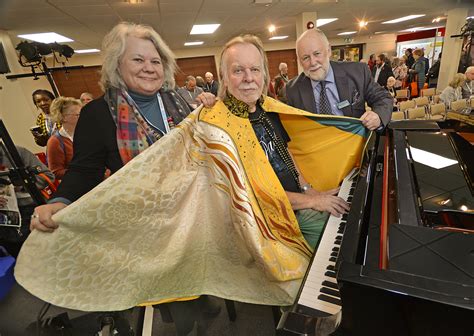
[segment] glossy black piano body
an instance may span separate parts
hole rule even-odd
[[[442,134],[434,123],[397,124],[379,141],[377,150],[369,165],[367,178],[358,182],[337,262],[337,280],[342,300],[342,317],[341,334],[347,335],[474,335],[474,232],[473,194],[472,185],[474,151],[471,145],[454,133]],[[443,168],[432,168],[413,160],[415,149],[436,154],[456,161]],[[380,224],[385,220],[385,226]]]

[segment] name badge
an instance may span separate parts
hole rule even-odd
[[[348,101],[349,100],[345,100],[336,104],[337,108],[340,109],[344,108],[351,105],[350,104]]]

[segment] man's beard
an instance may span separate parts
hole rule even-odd
[[[305,74],[311,79],[315,81],[320,81],[325,79],[327,75],[328,72],[329,71],[321,67],[317,72],[305,71]]]

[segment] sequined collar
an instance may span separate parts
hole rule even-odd
[[[227,91],[226,96],[226,97],[223,101],[226,106],[230,111],[233,114],[239,117],[244,118],[249,118],[249,106],[245,103],[241,101],[236,98],[231,94]],[[261,104],[262,101],[263,103],[263,95],[256,104]]]

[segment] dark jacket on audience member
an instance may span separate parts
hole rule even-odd
[[[390,76],[394,76],[391,67],[386,63],[384,63],[380,72],[377,82],[379,84],[383,87],[386,88],[387,84],[387,81]],[[375,66],[374,67],[372,70],[372,77],[375,79],[376,72],[378,68],[379,67]]]

